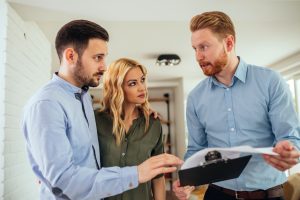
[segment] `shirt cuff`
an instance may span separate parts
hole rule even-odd
[[[138,173],[137,166],[132,166],[134,167],[122,167],[121,170],[121,174],[123,186],[123,190],[126,191],[135,188],[139,185],[138,180]]]

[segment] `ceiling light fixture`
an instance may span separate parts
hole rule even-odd
[[[160,66],[171,66],[178,65],[181,61],[180,57],[176,54],[162,54],[158,56],[156,63]]]

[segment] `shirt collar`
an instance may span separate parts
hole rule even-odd
[[[238,66],[234,75],[232,79],[232,85],[234,84],[235,80],[236,79],[237,79],[244,83],[246,82],[247,69],[248,67],[246,63],[238,56],[239,62]],[[214,86],[220,86],[224,84],[222,84],[214,77],[209,77],[209,83],[213,89]]]
[[[239,63],[235,73],[234,76],[242,82],[245,83],[246,81],[247,69],[248,67],[246,63],[239,57],[238,56],[239,62]]]
[[[58,76],[58,72],[56,72],[53,74],[52,81],[58,82],[57,83],[67,91],[71,93],[78,93],[82,94],[87,92],[89,88],[88,86],[84,86],[81,88],[78,87],[73,85],[67,81]]]

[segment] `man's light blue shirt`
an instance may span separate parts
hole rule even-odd
[[[53,79],[31,98],[24,111],[24,116],[22,126],[23,132],[25,136],[27,150],[31,166],[41,183],[40,194],[40,199],[45,200],[51,199],[94,200],[118,194],[138,186],[138,175],[136,166],[123,168],[115,167],[97,169],[100,165],[100,159],[95,120],[90,96],[86,90],[76,87],[54,74]]]
[[[286,81],[277,73],[269,69],[247,64],[241,59],[232,80],[231,86],[227,86],[219,82],[213,77],[209,77],[202,81],[193,89],[189,95],[187,103],[187,122],[189,134],[188,141],[188,147],[185,159],[189,157],[198,151],[208,147],[231,147],[245,145],[249,145],[253,147],[270,147],[275,145],[278,141],[285,140],[290,140],[300,150],[299,125],[296,113],[294,109],[292,98]],[[284,172],[279,171],[266,163],[263,159],[261,155],[255,154],[251,159],[239,178],[215,183],[222,187],[238,191],[251,191],[259,189],[267,189],[287,181]]]

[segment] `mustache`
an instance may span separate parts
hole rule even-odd
[[[104,72],[105,71],[102,71],[95,73],[94,76],[103,76]]]
[[[207,65],[212,63],[204,61],[203,61],[199,61],[199,64],[202,65]]]

